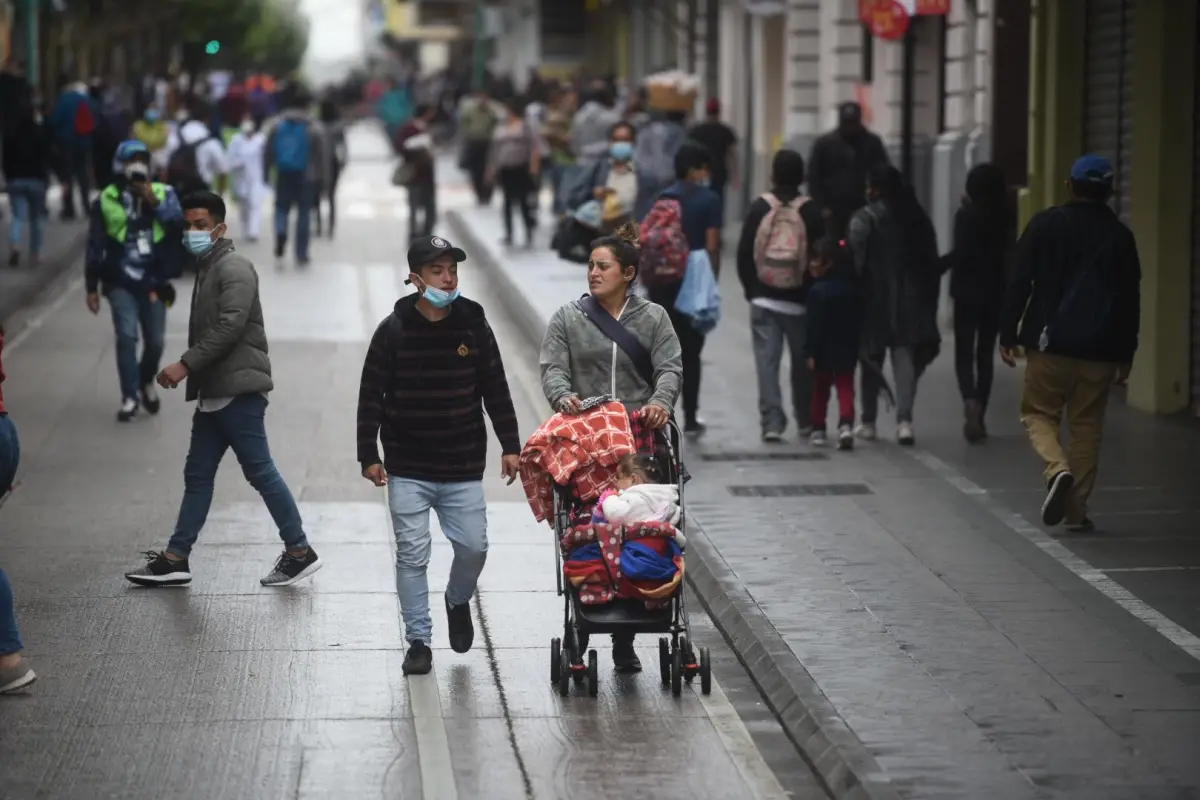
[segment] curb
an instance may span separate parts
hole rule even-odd
[[[37,273],[31,284],[0,301],[0,324],[7,324],[20,315],[21,311],[32,305],[76,263],[84,252],[87,236],[86,226],[80,230],[70,233],[71,241],[58,255],[36,268],[23,268]],[[9,336],[15,336],[17,330],[9,330]]]
[[[689,562],[686,578],[713,622],[739,658],[797,750],[823,782],[835,800],[900,800],[881,766],[844,721],[707,536],[698,520],[688,515]],[[480,266],[497,278],[492,287],[499,299],[516,313],[522,334],[538,348],[544,333],[537,309],[520,288],[487,254],[487,250],[458,210],[446,212],[447,222]]]

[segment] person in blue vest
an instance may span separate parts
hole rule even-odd
[[[263,155],[265,176],[275,169],[275,254],[278,267],[282,267],[286,250],[292,207],[296,209],[295,253],[297,266],[303,267],[309,264],[310,219],[317,187],[325,185],[328,175],[325,140],[321,127],[312,117],[308,109],[309,100],[304,92],[298,91],[289,98],[288,106],[269,133]]]
[[[174,300],[174,290],[169,281],[181,273],[183,254],[183,215],[178,198],[171,187],[150,179],[150,152],[143,142],[128,139],[118,146],[114,162],[115,177],[91,206],[86,262],[87,310],[98,315],[101,295],[109,300],[116,337],[116,356],[122,398],[117,417],[122,423],[132,420],[142,408],[155,415],[161,406],[154,386],[163,350],[166,309]],[[141,360],[136,355],[140,329],[143,343]]]

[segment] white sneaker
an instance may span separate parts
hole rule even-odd
[[[897,440],[900,445],[905,446],[913,446],[915,443],[915,438],[911,422],[899,422],[897,429]]]
[[[875,424],[866,423],[858,425],[855,431],[855,435],[859,438],[865,441],[875,441],[877,438],[877,430]]]
[[[837,444],[839,450],[847,451],[853,449],[854,443],[854,432],[852,426],[848,425],[843,425],[839,427]]]
[[[118,421],[125,422],[131,421],[137,415],[138,409],[138,402],[132,398],[124,398],[117,414]]]
[[[822,429],[819,429],[812,432],[809,437],[809,442],[812,447],[824,447],[828,445],[828,441],[826,431]]]

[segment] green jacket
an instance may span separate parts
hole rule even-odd
[[[188,336],[188,349],[181,359],[189,371],[185,399],[234,397],[239,395],[270,392],[273,386],[263,314],[259,296],[258,277],[252,263],[234,251],[233,243],[221,238],[210,253],[199,260],[197,278],[192,297]]]

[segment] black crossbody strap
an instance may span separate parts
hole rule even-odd
[[[652,390],[654,389],[654,370],[650,353],[637,339],[631,331],[599,305],[589,293],[574,303],[580,310],[599,330],[616,344],[631,360],[639,375]]]

